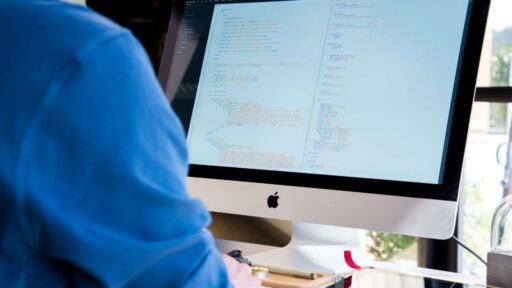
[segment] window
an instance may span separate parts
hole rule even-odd
[[[512,116],[512,107],[509,103],[487,102],[476,102],[473,108],[469,134],[465,157],[465,162],[463,178],[463,191],[461,199],[460,236],[465,244],[476,251],[479,255],[485,258],[487,252],[490,248],[490,229],[493,212],[498,203],[504,195],[504,191],[506,178],[504,168],[497,161],[497,149],[500,144],[510,142],[510,132]],[[510,86],[512,86],[511,60],[512,56],[512,0],[493,0],[491,6],[480,64],[480,68],[477,83],[477,87],[509,87],[499,89],[502,99],[493,99],[505,102],[512,95]],[[476,258],[465,251],[459,250],[462,252],[459,260],[461,272],[481,275],[485,274],[486,269]],[[484,88],[477,91],[477,100],[484,98],[485,94],[496,90],[492,88]],[[507,148],[505,145],[498,155],[501,161],[505,164]]]

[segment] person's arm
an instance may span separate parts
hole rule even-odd
[[[190,199],[186,192],[187,156],[183,128],[172,111],[154,75],[149,62],[142,48],[128,32],[98,38],[95,43],[89,43],[71,59],[47,94],[44,105],[34,119],[24,141],[18,176],[19,187],[23,192],[20,225],[24,241],[42,257],[54,259],[68,267],[70,276],[77,287],[89,284],[112,287],[124,286],[149,287],[230,287],[226,269],[210,235],[202,229],[210,222],[210,216],[200,202]]]

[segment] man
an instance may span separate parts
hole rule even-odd
[[[221,287],[234,286],[259,287],[259,282],[250,275],[250,269],[224,255],[224,262],[216,250],[211,236],[204,230],[211,218],[200,202],[190,199],[186,192],[187,158],[183,129],[168,104],[156,80],[147,57],[138,43],[130,33],[86,8],[52,0],[3,0],[0,6],[0,287],[122,287]]]

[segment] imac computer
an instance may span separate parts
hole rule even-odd
[[[190,195],[202,199],[210,211],[381,231],[443,240],[452,236],[455,224],[464,152],[480,54],[490,0],[286,0],[282,1],[230,0],[175,0],[159,73],[159,79],[186,131],[190,165],[188,184]]]

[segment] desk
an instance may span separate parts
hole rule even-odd
[[[378,270],[384,270],[389,272],[390,277],[400,278],[399,275],[404,275],[402,278],[408,285],[403,284],[398,286],[389,284],[381,286],[372,284],[372,286],[355,286],[358,285],[369,285],[365,284],[353,283],[353,285],[344,287],[344,283],[338,283],[328,287],[345,288],[403,288],[436,288],[481,287],[485,287],[486,280],[485,277],[455,273],[424,268],[391,263],[374,261],[364,263],[369,266],[374,267]],[[218,248],[224,253],[228,252],[235,245],[247,255],[267,251],[277,247],[253,244],[224,240],[216,240]],[[414,276],[422,276],[442,280],[440,281],[432,281],[428,282]],[[377,277],[387,277],[380,273],[379,275],[371,276],[367,276],[367,283]],[[463,283],[469,286],[457,285],[457,283]],[[360,277],[364,276],[365,271],[363,271]],[[355,273],[354,278],[359,277]],[[416,282],[416,286],[412,285]]]
[[[457,273],[417,267],[384,262],[372,261],[368,265],[379,269],[383,269],[392,271],[396,271],[412,275],[419,275],[423,276],[447,281],[456,282],[460,282],[472,285],[476,285],[485,286],[486,282],[486,278],[483,276],[468,275]]]

